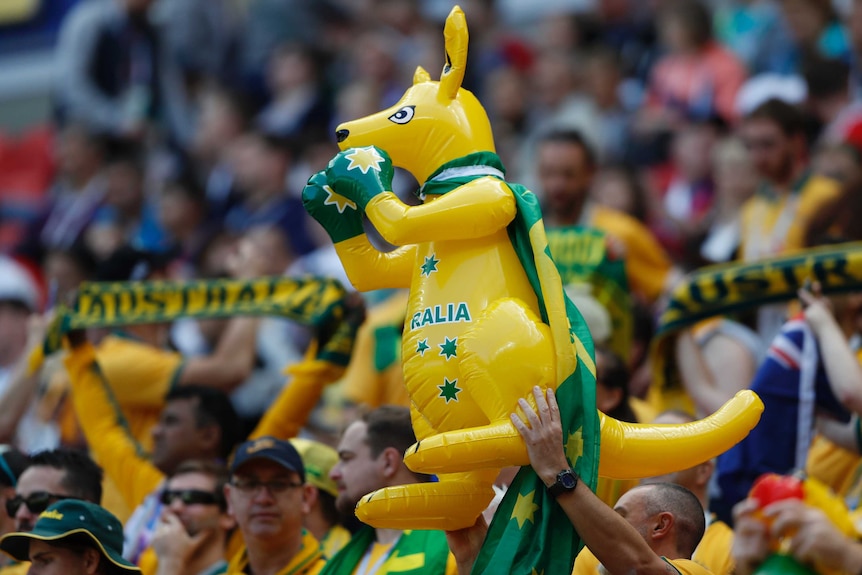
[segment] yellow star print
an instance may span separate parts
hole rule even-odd
[[[511,518],[516,520],[518,523],[519,529],[522,529],[527,520],[534,523],[534,513],[538,510],[539,506],[534,502],[535,489],[525,495],[520,493],[518,494]]]
[[[376,171],[381,171],[380,164],[385,161],[384,159],[374,147],[355,148],[351,153],[345,156],[350,162],[347,168],[348,170],[359,169],[363,174],[367,174],[370,168]]]
[[[577,461],[583,454],[583,441],[582,428],[578,428],[574,433],[569,434],[565,447],[565,452],[574,467]]]
[[[537,571],[534,567],[531,572],[531,575],[544,575],[544,570],[540,571]]]
[[[327,197],[324,201],[324,205],[335,205],[339,213],[344,213],[345,209],[349,207],[355,211],[357,208],[355,203],[347,198],[334,192],[330,186],[324,184],[323,188],[327,193]]]

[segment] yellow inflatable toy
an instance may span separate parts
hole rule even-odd
[[[406,452],[405,461],[412,470],[438,475],[441,481],[384,489],[368,495],[357,505],[357,517],[376,528],[455,529],[471,526],[493,497],[492,483],[502,466],[530,464],[525,445],[509,419],[520,398],[531,398],[532,386],[555,387],[562,410],[567,455],[582,479],[594,488],[596,473],[613,478],[652,476],[690,467],[723,452],[744,437],[758,420],[762,406],[756,396],[745,391],[708,419],[680,426],[636,426],[601,417],[594,408],[595,370],[591,340],[579,314],[566,297],[549,252],[536,196],[521,187],[507,182],[495,149],[488,117],[476,97],[460,86],[465,72],[468,36],[464,13],[456,6],[448,16],[444,30],[446,61],[439,83],[420,67],[415,72],[413,84],[393,108],[338,126],[336,133],[341,150],[324,172],[313,175],[302,194],[306,208],[328,231],[352,283],[362,291],[384,288],[410,288],[402,349],[403,367],[418,443]],[[423,205],[407,206],[391,192],[392,165],[408,169],[422,185],[419,192]],[[375,250],[362,230],[363,212],[387,241],[401,247],[387,254]],[[537,483],[529,494],[545,491]]]

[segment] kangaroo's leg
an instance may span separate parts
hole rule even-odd
[[[389,487],[372,492],[361,499],[356,508],[356,516],[363,522],[376,528],[397,529],[428,529],[455,530],[472,526],[494,497],[492,485],[500,470],[484,469],[466,473],[439,475],[439,481]]]
[[[488,425],[438,434],[422,439],[407,451],[404,462],[415,471],[429,473],[448,473],[465,471],[482,467],[498,468],[514,465],[519,466],[530,464],[522,438],[510,421],[510,414],[517,409],[518,398],[525,398],[532,402],[531,388],[535,385],[546,387],[554,385],[555,363],[550,331],[521,300],[505,297],[492,303],[462,337],[460,368],[465,388],[473,396],[490,422]]]

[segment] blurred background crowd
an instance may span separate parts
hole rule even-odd
[[[61,365],[48,363],[27,393],[14,394],[14,370],[41,333],[28,318],[68,298],[80,282],[317,274],[335,277],[350,286],[326,234],[304,211],[300,198],[303,185],[335,155],[334,126],[397,103],[419,64],[436,78],[443,65],[442,23],[453,3],[447,0],[6,0],[0,3],[0,285],[0,395],[0,439],[28,451],[83,444]],[[471,36],[465,86],[486,106],[509,181],[525,183],[542,199],[547,226],[594,225],[620,241],[632,295],[632,345],[626,350],[599,349],[599,407],[621,419],[650,421],[648,347],[663,294],[685,273],[711,263],[756,259],[826,242],[862,238],[862,0],[462,0]],[[313,335],[284,321],[269,318],[244,325],[234,320],[185,321],[121,334],[172,356],[154,377],[180,373],[176,365],[200,359],[185,380],[204,379],[228,391],[248,433],[286,383],[282,369],[301,359]],[[749,321],[723,323],[680,337],[680,370],[698,416],[711,413],[737,390],[748,386],[778,325],[760,313]],[[372,347],[356,346],[369,365],[328,390],[306,429],[314,437],[334,444],[349,405],[403,403],[397,349],[404,299],[396,293],[367,294],[368,324],[376,339]],[[847,346],[858,350],[857,301],[841,302]],[[608,338],[610,318],[583,303],[597,339]],[[399,171],[394,190],[408,203],[418,183]],[[102,343],[101,352],[127,362],[141,357]],[[704,354],[705,364],[684,361],[694,347]],[[611,503],[626,487],[614,484],[603,497]],[[714,382],[702,370],[726,376]]]

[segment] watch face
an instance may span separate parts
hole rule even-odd
[[[575,476],[571,473],[563,473],[557,478],[565,489],[572,489],[576,487],[577,481]]]

